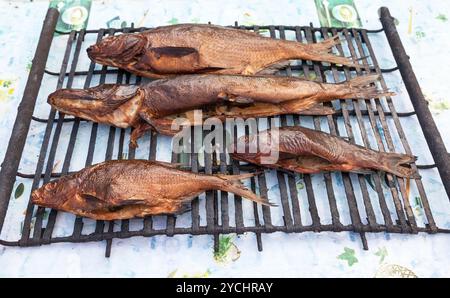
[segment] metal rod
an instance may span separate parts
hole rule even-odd
[[[351,225],[343,225],[337,228],[334,226],[329,224],[327,225],[322,225],[318,228],[313,225],[299,227],[295,227],[291,230],[289,232],[285,226],[271,226],[269,230],[263,226],[259,227],[244,227],[240,229],[232,227],[224,228],[219,226],[217,232],[221,234],[240,233],[250,232],[271,233],[279,232],[292,233],[315,232],[353,232],[355,228]],[[143,230],[123,232],[120,231],[110,232],[99,234],[95,233],[81,236],[76,242],[82,243],[100,241],[116,238],[123,239],[140,236],[147,237],[158,235],[165,235],[166,231],[162,229],[145,232]],[[362,225],[362,232],[379,233],[383,232],[394,233],[404,233],[400,227],[394,226],[389,228],[381,225],[374,229],[367,225]],[[206,227],[200,227],[198,232],[194,233],[193,234],[191,228],[175,228],[175,234],[194,235],[207,235]],[[71,236],[63,236],[59,237],[51,238],[51,243],[56,243],[73,242],[76,240]],[[0,245],[11,246],[21,246],[21,243],[17,241],[10,241],[0,240]],[[418,227],[418,232],[432,233],[428,227]],[[39,241],[32,241],[26,245],[29,246],[35,246],[43,244]],[[450,229],[445,229],[439,228],[436,232],[448,234],[450,233]]]
[[[48,116],[50,120],[46,126],[36,167],[35,174],[32,175],[33,180],[32,185],[32,190],[39,186],[41,177],[45,177],[43,170],[46,157],[51,134],[53,129],[53,119],[55,119],[56,113],[55,109],[51,108]],[[68,39],[62,63],[61,62],[60,75],[58,79],[56,87],[58,89],[62,87],[65,79],[63,73],[65,73],[67,69],[72,48],[72,45],[75,40],[76,34],[71,34]],[[34,205],[29,201],[26,208],[25,217],[23,222],[22,235],[20,240],[22,244],[28,241],[29,233],[31,228],[30,226],[32,217],[32,213],[34,209]]]
[[[406,190],[403,178],[398,178],[391,174],[386,174],[386,179],[387,177],[389,187],[393,196],[394,202],[399,218],[401,224],[406,228],[406,225],[410,225],[411,229],[415,230],[416,226],[416,222],[406,194]],[[381,98],[377,100],[373,100],[375,104],[375,108],[379,113],[378,121],[373,117],[370,118],[374,134],[380,151],[389,151],[394,152],[395,150],[390,130],[385,117],[383,108],[380,102]],[[363,68],[368,73],[369,64],[366,53],[364,51],[361,39],[359,33],[352,29],[351,33],[356,43],[359,54],[362,58]],[[387,91],[387,86],[383,85],[384,81],[381,75],[380,78],[383,89]],[[396,184],[398,185],[403,201],[403,206],[398,192]],[[380,123],[382,128],[383,134],[377,128],[377,123]],[[370,101],[366,101],[369,112],[371,104]],[[396,131],[400,134],[402,128],[399,126]],[[385,150],[382,138],[386,142],[387,146]],[[395,113],[393,113],[394,117],[394,123],[397,119],[395,117]],[[405,219],[405,211],[407,215]],[[374,61],[375,57],[371,60]],[[380,74],[382,73],[378,70]],[[408,150],[406,149],[408,154]]]
[[[348,205],[352,224],[355,230],[360,233],[363,244],[363,248],[367,250],[367,245],[364,240],[365,238],[363,232],[361,231],[362,223],[361,219],[357,205],[356,198],[353,186],[350,179],[349,173],[344,172],[341,173],[343,182]],[[319,82],[325,82],[326,75],[321,67],[321,63],[314,62],[315,67],[315,72]],[[329,129],[331,135],[339,136],[339,131],[337,125],[334,121],[332,117],[328,116],[327,119]],[[311,28],[306,28],[306,39],[310,42],[317,42],[317,38],[315,34],[309,29]],[[320,122],[315,120],[315,128],[320,131]],[[322,35],[323,31],[319,31],[320,35]],[[331,106],[331,103],[327,103],[328,106]],[[330,175],[328,172],[324,175]]]
[[[380,19],[384,29],[394,57],[396,61],[412,103],[417,114],[417,116],[430,150],[435,161],[443,184],[450,200],[450,158],[439,131],[434,121],[411,65],[408,58],[395,26],[394,21],[387,7],[381,7],[380,12]]]
[[[415,115],[416,113],[415,111],[412,111],[408,112],[397,112],[396,116],[401,117],[407,117]],[[33,116],[32,115],[32,120],[42,123],[46,123],[51,120],[50,119],[46,119]],[[343,112],[342,109],[335,109],[335,113],[332,115],[334,118],[341,117],[343,116]],[[68,118],[64,117],[63,122],[71,122],[75,121],[76,118]],[[356,114],[355,110],[349,110],[345,112],[347,113],[351,116],[355,116]],[[367,110],[360,110],[361,115],[366,116],[370,115],[369,114]],[[385,117],[386,116],[392,116],[394,115],[390,112],[384,112]],[[377,112],[376,110],[372,112],[374,115],[378,115],[378,110]],[[59,120],[60,119],[56,118],[51,121],[55,122],[58,122]],[[90,120],[80,119],[78,120],[83,121],[88,121]],[[313,114],[309,116],[324,116],[322,115],[313,115]]]
[[[141,32],[146,30],[153,29],[152,27],[142,27],[138,28],[130,27],[125,27],[123,28],[117,28],[115,32],[123,32],[127,31],[130,33]],[[329,30],[332,29],[338,30],[339,32],[344,29],[340,27],[313,27],[311,22],[311,29],[315,32],[325,28]],[[384,30],[384,28],[376,29],[369,29],[353,28],[358,31],[365,30],[369,33],[378,33]],[[284,25],[264,25],[258,27],[263,30],[267,30],[271,27],[279,27]],[[104,27],[99,29],[94,29],[86,30],[87,34],[97,33],[101,30],[106,30]],[[251,30],[255,26],[239,26],[240,29],[247,30]],[[285,30],[295,30],[296,26],[284,26]],[[68,34],[70,33],[66,32],[55,30],[55,32],[62,35]],[[237,27],[237,21],[234,26],[225,26],[233,28]]]
[[[308,200],[312,221],[311,225],[303,226],[301,222],[298,193],[296,188],[295,173],[277,171],[277,176],[279,181],[284,219],[284,225],[272,225],[270,208],[263,208],[264,224],[260,223],[258,211],[259,205],[253,204],[255,219],[254,224],[244,225],[241,197],[235,196],[235,210],[230,210],[228,204],[228,195],[222,191],[220,201],[216,191],[206,195],[207,226],[199,226],[199,211],[198,198],[192,202],[192,227],[176,228],[175,217],[168,217],[166,229],[153,229],[152,216],[146,217],[143,221],[143,229],[136,231],[130,231],[128,219],[121,221],[121,231],[114,231],[114,221],[109,222],[108,231],[104,231],[105,221],[97,221],[95,232],[88,235],[82,235],[83,222],[81,217],[77,217],[72,235],[52,238],[52,231],[55,224],[56,211],[51,212],[46,229],[41,229],[43,218],[43,208],[37,216],[33,239],[28,238],[33,208],[30,203],[25,219],[26,227],[22,234],[22,241],[8,241],[0,240],[0,244],[11,246],[29,246],[60,242],[82,242],[106,240],[107,244],[105,255],[110,256],[113,238],[125,238],[137,236],[172,235],[176,234],[207,235],[214,235],[214,248],[218,248],[219,234],[252,232],[256,234],[258,250],[262,250],[261,233],[327,231],[340,232],[345,231],[358,232],[363,242],[363,247],[367,250],[366,232],[385,232],[400,233],[423,232],[433,233],[438,232],[449,233],[450,231],[436,227],[420,180],[415,180],[423,202],[428,221],[424,228],[405,229],[405,224],[411,227],[411,217],[401,225],[392,223],[383,195],[379,198],[385,224],[378,224],[374,216],[365,180],[360,176],[359,182],[353,185],[348,176],[343,175],[345,188],[352,221],[352,225],[344,225],[340,223],[333,186],[330,173],[324,173],[333,224],[321,224],[310,176],[304,176]],[[37,188],[42,177],[46,182],[52,177],[58,177],[69,172],[71,157],[77,134],[79,121],[85,121],[78,118],[55,118],[55,111],[51,110],[49,119],[30,118],[39,122],[45,122],[47,126],[35,175],[28,175],[34,179],[33,184]],[[342,116],[350,141],[354,141],[349,115],[356,115],[363,139],[367,147],[368,141],[363,116],[368,116],[373,130],[378,121],[374,116],[378,116],[384,132],[383,137],[374,131],[378,146],[383,146],[384,134],[390,151],[394,150],[386,121],[386,116],[392,116],[398,132],[406,151],[410,150],[398,120],[399,115],[411,116],[415,113],[397,113],[388,98],[389,111],[385,111],[378,103],[371,106],[367,100],[367,110],[362,110],[358,107],[350,108],[357,103],[350,100],[341,102],[342,109],[334,115],[326,117],[332,133],[338,134],[337,117]],[[368,65],[367,61],[363,60],[366,73],[379,73],[396,70],[396,68],[384,70],[379,68],[366,33],[372,32],[364,29],[352,30],[342,29],[338,31],[333,28],[332,33],[342,32],[348,41],[355,42],[357,49],[349,44],[352,57],[365,56],[363,46],[367,47],[374,65]],[[260,167],[234,162],[227,166],[226,155],[205,156],[205,168],[198,168],[198,155],[191,154],[191,165],[185,168],[195,171],[204,171],[211,173],[232,171],[237,174],[239,170],[254,171]],[[52,173],[52,168],[54,151],[62,124],[75,121],[61,173]],[[324,71],[332,71],[336,82],[338,71],[344,71],[347,78],[354,69],[344,66],[326,65],[301,61],[301,64],[286,67],[284,75],[292,75],[292,70],[299,70],[308,77],[309,71],[315,71],[319,79],[325,79]],[[323,28],[283,26],[246,26],[241,29],[269,29],[272,38],[276,38],[275,30],[279,30],[280,38],[285,38],[285,30],[295,31],[298,41],[302,41],[302,30],[306,31],[308,42],[315,41],[314,33],[320,33],[325,37],[329,31]],[[108,69],[105,65],[101,70],[95,71],[93,61],[88,71],[82,73],[87,76],[84,88],[89,87],[92,75],[101,74],[100,83],[104,83],[107,74],[118,73],[117,83],[121,83],[125,73],[127,85],[132,75],[122,70]],[[78,61],[73,62],[70,72],[66,73],[68,55],[72,44],[69,40],[58,81],[58,89],[62,86],[66,74],[70,76],[67,85],[70,86],[75,74],[80,73],[74,70]],[[369,224],[362,223],[360,217],[353,187],[360,184]],[[267,188],[264,173],[255,179],[251,178],[251,188],[255,192],[258,184],[261,196],[267,196]],[[86,165],[92,164],[98,124],[94,123],[92,128]],[[111,159],[114,151],[116,128],[110,128],[105,160]],[[120,129],[117,159],[121,159],[128,130]],[[155,159],[156,153],[157,133],[152,133],[150,146],[149,159]],[[57,125],[51,148],[47,154],[50,136],[56,121]],[[228,212],[235,212],[236,226],[230,226]],[[380,196],[381,179],[375,179],[375,188]],[[315,126],[320,130],[320,121],[325,118],[313,117]],[[50,156],[45,173],[42,173],[46,154]],[[300,116],[294,115],[294,125],[300,125]],[[134,159],[134,150],[129,148],[129,159]],[[99,33],[98,40],[103,37],[104,30],[93,30]],[[287,125],[286,117],[280,117],[281,125]],[[120,30],[109,29],[109,34],[128,30]],[[136,77],[136,84],[141,84],[141,77]],[[404,212],[400,203],[396,211]],[[23,177],[27,175],[16,171],[17,176]],[[385,82],[381,78],[381,86],[386,89]],[[80,30],[79,41],[85,32]],[[79,54],[78,43],[74,56]],[[72,37],[78,36],[76,31],[72,31]],[[342,49],[338,44],[337,49],[342,53]],[[234,137],[238,133],[234,127]],[[220,157],[220,165],[215,164]],[[219,224],[219,205],[221,211]],[[402,196],[404,192],[400,184]]]
[[[90,72],[88,71],[77,71],[73,74],[76,76],[82,76],[86,75]],[[302,70],[302,66],[298,65],[290,65],[291,70],[297,70],[301,71]],[[119,69],[111,68],[112,69],[108,69],[107,74],[117,74],[119,71]],[[46,69],[44,73],[55,76],[59,76],[59,73],[49,70]],[[398,69],[398,67],[394,67],[394,68],[381,69],[383,73],[384,72],[390,72],[394,71]],[[343,71],[344,67],[342,66],[332,66],[334,67],[339,71]],[[94,70],[93,74],[101,74],[102,70]],[[323,66],[325,70],[330,70],[331,66],[325,65]],[[286,67],[282,67],[281,66],[280,71],[286,70]],[[349,69],[354,71],[356,68],[350,66]],[[371,70],[375,72],[375,68],[372,67]],[[69,75],[68,71],[65,75],[65,77]],[[312,68],[312,65],[308,65],[308,67]]]
[[[44,180],[43,183],[48,183],[51,177],[54,165],[54,162],[62,128],[64,123],[64,119],[65,115],[59,112],[59,116],[56,129],[55,130],[44,176]],[[64,160],[62,171],[63,174],[67,173],[69,168],[72,155],[77,138],[78,130],[80,122],[79,118],[75,118],[75,122],[73,124],[69,142]],[[74,78],[74,74],[77,66],[81,48],[84,38],[85,31],[81,30],[78,35],[76,46],[67,83],[66,88],[71,88]],[[44,242],[49,242],[52,234],[57,214],[57,210],[51,210],[44,233],[42,236]],[[44,208],[38,207],[35,217],[35,221],[33,238],[40,238],[42,231]],[[71,31],[71,36],[75,34],[75,31]],[[59,89],[62,86],[58,86]]]
[[[192,127],[191,130],[191,154],[190,159],[191,165],[191,169],[194,173],[199,171],[198,152],[197,148],[194,146],[199,145],[200,145],[195,138],[196,134],[196,130],[200,129],[198,128],[200,127]],[[199,229],[200,222],[199,209],[199,201],[198,197],[197,197],[192,200],[191,205],[191,214],[192,226],[191,226],[193,231],[198,231]]]
[[[309,174],[304,174],[303,177],[305,183],[306,195],[307,193],[308,208],[311,218],[313,226],[318,228],[320,225],[320,217],[317,210],[316,201],[312,184],[311,175]],[[328,199],[331,206],[334,206],[335,199],[333,189],[332,183],[331,179],[327,179],[329,176],[324,175],[324,177],[327,193]],[[302,32],[306,32],[300,27],[296,27],[296,38],[298,42],[303,42]],[[331,209],[333,225],[339,223],[339,215],[336,208],[336,213]],[[309,78],[309,66],[302,60],[303,72],[305,78]],[[299,126],[301,121],[301,117],[295,114],[294,119],[294,125]],[[319,122],[317,122],[316,117],[313,117],[315,127]],[[305,40],[307,39],[305,35]]]
[[[32,66],[29,74],[22,99],[17,110],[17,116],[12,130],[11,137],[9,141],[4,160],[1,166],[0,175],[0,232],[1,232],[6,214],[10,197],[16,178],[16,173],[18,169],[22,155],[30,125],[33,112],[36,102],[43,76],[45,67],[53,38],[53,34],[59,15],[58,9],[50,8],[47,12],[46,16],[44,20],[35,55],[32,62]]]
[[[363,175],[358,174],[358,180],[360,187],[361,191],[366,212],[367,218],[369,225],[376,225],[376,221],[372,205],[371,204],[369,195],[365,179]],[[358,102],[354,102],[351,100],[341,101],[342,109],[343,111],[347,111],[347,104],[353,107],[356,113],[358,125],[360,126],[361,136],[364,142],[364,144],[367,148],[369,146],[366,132],[364,128],[363,120],[361,115],[360,106]],[[355,144],[354,134],[350,119],[348,113],[343,113],[344,117],[344,121],[348,137],[351,143]],[[347,80],[351,80],[351,76],[347,68],[344,68],[344,74]],[[344,54],[342,46],[340,44],[336,46],[338,53],[342,55]],[[335,81],[338,79],[339,75],[335,69],[332,69],[333,77]],[[328,38],[328,31],[324,30],[323,29],[322,34],[323,38]],[[363,243],[367,246],[367,242],[362,235]],[[334,30],[330,31],[334,35],[338,33]],[[352,52],[350,46],[350,42],[349,44],[350,52]],[[345,29],[343,33],[345,36]],[[370,112],[370,109],[367,110]]]

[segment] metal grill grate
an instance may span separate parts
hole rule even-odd
[[[388,174],[384,180],[378,172],[373,174],[369,181],[364,174],[330,173],[311,175],[303,175],[304,189],[297,189],[299,175],[280,171],[272,171],[278,182],[280,215],[270,207],[253,204],[253,210],[247,210],[239,197],[222,192],[208,191],[203,206],[198,199],[192,201],[189,227],[178,227],[176,216],[165,216],[165,226],[159,228],[154,225],[154,216],[140,220],[142,227],[138,230],[130,230],[130,220],[112,222],[96,221],[94,232],[84,233],[84,218],[76,217],[71,235],[53,236],[58,212],[53,209],[45,219],[45,208],[35,206],[29,202],[26,212],[20,241],[0,241],[3,245],[28,246],[63,242],[107,241],[106,257],[110,255],[112,239],[140,236],[187,234],[209,234],[214,236],[216,250],[220,234],[252,232],[256,234],[258,250],[262,250],[261,234],[279,231],[289,233],[331,231],[335,232],[348,231],[360,233],[364,249],[368,249],[365,232],[422,233],[450,232],[436,226],[421,179],[410,180],[420,195],[427,223],[423,226],[418,224],[409,201],[406,181]],[[66,116],[52,109],[47,118],[29,117],[28,121],[33,120],[33,125],[46,125],[35,174],[27,174],[13,171],[17,176],[33,179],[32,190],[37,188],[51,179],[69,173],[75,145],[88,143],[85,165],[93,164],[95,149],[107,147],[104,160],[124,158],[129,130],[110,127],[106,144],[98,142],[99,125],[94,123],[89,127],[79,125],[83,120]],[[384,101],[359,99],[335,101],[332,105],[341,107],[336,115],[307,117],[292,115],[276,117],[281,125],[303,125],[309,121],[315,129],[327,131],[334,135],[343,135],[354,143],[360,138],[363,145],[382,151],[395,152],[393,134],[397,135],[406,153],[412,154],[399,118],[412,116],[416,112],[397,113],[391,100],[388,96]],[[297,61],[279,73],[314,78],[320,82],[336,82],[369,73],[381,74],[380,85],[383,90],[388,90],[381,73],[396,71],[399,67],[380,69],[368,35],[384,30],[317,28],[312,26],[240,26],[241,30],[267,31],[271,38],[286,38],[287,33],[294,34],[298,42],[313,43],[337,34],[344,43],[335,48],[340,55],[351,55],[352,59],[362,61],[363,69],[356,69],[307,61]],[[142,79],[121,70],[103,66],[99,70],[92,61],[87,71],[76,71],[84,39],[89,34],[96,34],[98,41],[108,35],[141,31],[147,28],[123,28],[73,31],[69,35],[59,74],[45,69],[45,74],[58,76],[56,89],[72,86],[75,76],[85,76],[84,88],[92,87],[93,77],[99,77],[99,84],[114,77],[117,83],[140,84]],[[197,152],[189,155],[187,168],[196,172],[237,174],[241,171],[254,171],[258,168],[231,160],[224,154],[203,154],[203,159]],[[60,173],[52,173],[62,131],[65,126],[72,128]],[[267,172],[250,179],[251,190],[268,196]],[[148,159],[156,160],[158,134],[152,132],[150,136]],[[344,223],[340,211],[342,202],[336,197],[344,191],[345,195],[344,201],[349,212],[351,223]],[[332,222],[325,222],[320,218],[319,206],[325,201]],[[317,195],[317,181],[325,185],[326,197]],[[3,223],[6,207],[2,206],[0,217],[0,230]],[[129,147],[127,159],[135,159],[135,150]],[[254,212],[251,225],[243,214]],[[8,201],[12,188],[12,183],[8,192],[0,199]],[[179,162],[181,157],[173,152],[171,161]],[[89,138],[83,138],[80,130],[88,129]],[[233,127],[234,137],[238,136],[238,127]],[[343,187],[337,187],[336,180],[342,180]],[[381,210],[381,218],[377,218],[375,209]],[[3,188],[9,181],[2,176]],[[50,11],[48,18],[54,18],[55,11]],[[389,206],[394,209],[396,216],[392,216]],[[429,168],[435,165],[425,165],[418,168]],[[310,223],[304,218],[306,214],[310,219]],[[389,191],[383,191],[385,183]],[[372,138],[376,143],[371,146]],[[371,180],[374,186],[368,185]]]

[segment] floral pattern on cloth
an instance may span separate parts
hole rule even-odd
[[[68,243],[29,248],[0,247],[0,276],[57,276],[78,277],[82,276],[163,277],[299,277],[352,276],[375,277],[450,277],[450,239],[447,234],[432,235],[366,234],[369,245],[369,251],[363,250],[358,233],[307,233],[298,234],[275,233],[262,235],[263,251],[258,253],[255,236],[252,232],[239,235],[220,235],[219,250],[213,253],[214,239],[207,235],[195,236],[177,235],[173,237],[155,236],[150,238],[114,239],[110,259],[104,258],[105,242],[73,244]],[[88,28],[122,27],[131,24],[148,27],[189,22],[231,25],[236,21],[241,25],[270,24],[301,25],[319,24],[314,1],[281,0],[277,1],[221,1],[219,6],[215,1],[200,0],[186,1],[145,1],[93,0]],[[448,56],[450,20],[450,3],[443,1],[409,1],[407,6],[403,1],[355,1],[364,28],[380,28],[377,11],[380,6],[387,5],[396,20],[397,28],[434,117],[448,148],[450,143],[447,131],[450,126],[450,107],[448,92],[447,72],[450,68]],[[0,10],[9,12],[0,19],[0,132],[0,161],[3,157],[30,68],[41,25],[48,6],[48,1],[0,1]],[[17,219],[22,219],[27,206],[31,185],[30,179],[17,178],[1,238],[15,240],[20,236],[22,225]],[[450,207],[437,171],[432,169],[422,176],[436,221],[439,226],[450,228]],[[19,170],[28,173],[34,172],[45,128],[44,124],[32,123]],[[422,137],[417,134],[418,124],[416,120],[402,118],[402,123],[414,153],[419,156],[419,164],[433,163]],[[394,103],[398,111],[408,111],[412,108],[398,72],[385,75],[387,85],[397,93]],[[389,68],[395,65],[384,35],[370,36],[381,67]],[[45,117],[49,110],[45,97],[58,85],[55,77],[44,76],[35,111],[35,115]],[[64,49],[67,41],[63,35],[54,38],[47,66],[51,70],[59,70],[60,54]],[[69,214],[59,214],[54,235],[66,235],[71,233],[73,216]],[[422,225],[426,223],[420,195],[412,189],[410,199],[412,208]],[[77,146],[74,152],[71,170],[83,167],[84,148]],[[276,196],[278,191],[276,175],[270,174],[266,180],[270,196]],[[300,204],[304,225],[311,224],[307,214],[307,201]],[[59,171],[62,166],[63,152],[58,152],[52,170]],[[297,175],[295,182],[298,193],[305,193],[303,177]],[[350,223],[349,211],[344,206],[340,212],[344,224]],[[170,157],[167,150],[159,150],[157,159],[169,161]],[[71,130],[63,129],[61,136],[62,144],[67,144]],[[84,220],[84,230],[95,230],[95,221]],[[99,139],[106,137],[110,128],[99,126]],[[336,199],[341,207],[346,205],[345,194],[337,194]],[[326,210],[328,202],[320,199],[317,203],[319,211]],[[181,215],[176,222],[182,224],[190,222],[188,216]],[[82,86],[84,78],[74,78],[74,87]],[[343,183],[340,176],[332,174],[339,188]],[[171,143],[167,138],[161,138],[161,149]],[[244,221],[249,224],[253,219],[250,212],[245,214]],[[164,226],[164,217],[154,221],[155,226]],[[82,53],[79,64],[88,63],[88,59]],[[252,210],[252,203],[243,202],[244,209]],[[94,157],[94,162],[103,159],[100,153]],[[317,179],[315,186],[323,185],[323,180]],[[329,214],[324,214],[320,220],[329,220]],[[80,131],[90,123],[80,123]],[[24,20],[20,26],[12,26],[19,20]],[[135,228],[135,222],[130,220],[130,229]],[[204,204],[205,198],[201,196],[199,204]],[[389,188],[383,184],[384,191],[388,194]]]

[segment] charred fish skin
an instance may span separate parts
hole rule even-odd
[[[356,78],[336,84],[315,82],[292,77],[225,75],[204,74],[179,76],[174,78],[157,80],[141,86],[111,85],[103,85],[85,90],[71,89],[61,89],[50,95],[48,102],[55,108],[65,113],[86,119],[123,128],[130,127],[140,128],[137,131],[145,131],[142,127],[151,127],[163,134],[173,134],[177,132],[170,129],[174,117],[182,117],[188,119],[192,125],[200,125],[190,118],[195,109],[201,109],[204,113],[204,117],[217,117],[221,120],[237,117],[244,118],[252,118],[273,116],[285,114],[303,114],[314,113],[331,114],[335,112],[329,107],[323,107],[320,103],[333,100],[337,98],[345,99],[350,98],[375,98],[393,94],[389,92],[379,91],[374,84],[378,79],[378,75],[371,75]]]
[[[203,73],[230,74],[257,74],[272,65],[290,59],[299,59],[330,62],[352,66],[357,66],[350,59],[334,55],[330,53],[331,48],[339,43],[337,36],[320,43],[312,44],[304,44],[294,41],[275,39],[265,37],[256,33],[243,30],[212,25],[196,24],[179,24],[154,28],[140,33],[131,33],[108,37],[87,49],[88,56],[94,61],[101,64],[118,67],[141,76],[158,78],[180,74]]]
[[[359,145],[353,144],[341,138],[319,131],[313,130],[303,127],[283,127],[278,130],[277,136],[272,137],[272,131],[268,130],[259,133],[258,137],[263,145],[269,147],[259,149],[256,153],[238,152],[236,147],[233,148],[231,155],[235,159],[261,165],[263,161],[262,157],[269,155],[261,153],[273,150],[279,151],[279,159],[270,164],[264,164],[264,166],[275,168],[281,168],[300,173],[318,173],[324,171],[340,171],[361,173],[370,170],[379,170],[387,172],[403,178],[418,178],[418,173],[417,175],[409,165],[416,161],[416,157],[404,154],[381,152],[370,149]],[[248,147],[252,139],[243,137],[239,140]]]
[[[242,185],[238,180],[251,177],[256,174],[228,175],[208,175],[179,170],[173,165],[165,163],[142,160],[114,160],[105,162],[85,168],[78,172],[61,178],[46,184],[32,192],[32,202],[38,205],[73,213],[77,215],[100,220],[106,220],[125,219],[160,214],[176,214],[186,210],[186,205],[195,197],[207,190],[220,190],[230,192],[259,203],[271,206],[267,199],[259,197]]]
[[[64,113],[95,122],[107,124],[122,128],[126,128],[134,126],[139,122],[138,113],[140,109],[143,97],[143,91],[137,86],[131,85],[107,84],[103,84],[98,86],[85,89],[60,89],[50,94],[47,101],[54,108]]]
[[[312,108],[323,102],[339,99],[358,98],[372,98],[391,95],[394,93],[380,91],[373,85],[378,79],[380,75],[371,75],[359,77],[340,83],[321,83],[293,77],[268,76],[210,75],[187,75],[165,80],[158,80],[143,87],[145,91],[144,107],[152,118],[158,118],[207,106],[214,105],[219,107],[225,103],[244,104],[266,104],[265,113],[273,113],[277,114],[288,113],[298,113]],[[246,110],[242,109],[241,115],[237,112],[233,115],[233,111],[228,113],[229,116],[246,116]],[[255,114],[250,116],[272,116],[272,114]],[[268,110],[272,107],[273,112]]]

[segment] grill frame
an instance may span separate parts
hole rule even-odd
[[[368,224],[363,223],[356,199],[354,185],[348,173],[341,173],[352,224],[341,224],[331,173],[323,173],[332,224],[321,224],[316,201],[324,198],[316,198],[312,185],[311,175],[303,175],[306,191],[306,198],[299,197],[294,174],[277,171],[281,203],[284,225],[271,224],[271,208],[253,203],[254,225],[244,225],[242,201],[238,196],[234,197],[234,210],[229,210],[229,202],[226,192],[206,191],[206,226],[200,224],[198,198],[192,201],[191,217],[192,227],[176,227],[176,216],[167,216],[165,229],[154,229],[152,217],[143,218],[143,229],[130,232],[128,219],[120,221],[120,231],[114,231],[114,222],[96,221],[95,232],[83,235],[83,218],[76,218],[72,236],[52,237],[57,215],[57,210],[51,210],[47,220],[44,219],[44,208],[28,203],[20,241],[0,240],[0,244],[8,246],[34,246],[53,243],[70,242],[106,241],[106,257],[110,256],[113,239],[143,236],[187,234],[196,235],[208,234],[214,236],[214,248],[218,250],[219,234],[255,232],[258,250],[262,250],[262,234],[277,232],[293,233],[331,231],[336,232],[348,231],[358,233],[361,237],[363,248],[369,249],[365,233],[372,232],[406,233],[413,234],[420,232],[432,233],[449,233],[450,231],[436,226],[421,179],[413,179],[421,197],[428,223],[423,227],[418,227],[406,194],[405,181],[387,174],[387,179],[398,218],[393,220],[387,207],[380,176],[374,173],[373,177],[384,220],[381,224],[376,221],[365,178],[362,174],[357,175]],[[286,75],[292,75],[292,71],[301,70],[307,78],[312,73],[321,81],[325,81],[327,71],[337,80],[341,72],[348,80],[354,70],[359,76],[363,71],[380,74],[381,88],[388,90],[382,74],[399,70],[414,108],[411,112],[397,113],[389,96],[386,101],[390,111],[385,111],[379,101],[363,100],[340,100],[341,111],[333,116],[314,117],[314,128],[321,129],[321,118],[326,121],[331,134],[338,135],[337,118],[343,118],[349,140],[354,143],[354,133],[350,119],[356,119],[365,145],[369,146],[368,133],[364,127],[364,118],[368,116],[379,150],[395,151],[386,118],[392,119],[406,153],[412,153],[398,117],[416,115],[436,165],[417,165],[418,169],[438,168],[445,190],[450,198],[450,159],[424,99],[388,9],[381,8],[381,21],[383,28],[379,30],[328,28],[316,28],[311,26],[239,26],[236,22],[235,27],[248,30],[268,30],[274,39],[279,32],[279,38],[285,38],[285,30],[294,31],[299,42],[305,37],[308,43],[315,42],[318,34],[325,39],[331,34],[339,34],[347,40],[352,58],[364,57],[365,50],[369,52],[373,65],[368,64],[367,58],[362,58],[363,68],[358,70],[333,65],[325,66],[321,63],[304,61],[300,64],[285,68]],[[100,75],[100,83],[104,83],[107,75],[117,75],[116,83],[141,83],[141,79],[124,71],[103,66],[100,71],[95,69],[95,63],[91,62],[88,71],[77,71],[76,68],[85,34],[97,34],[97,41],[105,36],[121,32],[138,32],[149,28],[132,28],[70,31],[64,56],[59,74],[45,68],[59,12],[50,8],[45,19],[35,56],[0,174],[0,228],[1,232],[14,182],[16,176],[33,179],[33,189],[55,177],[68,173],[80,125],[83,120],[69,117],[52,109],[47,119],[37,118],[32,115],[43,74],[58,76],[57,89],[71,86],[76,75],[86,75],[84,88],[90,87],[93,75]],[[17,172],[31,121],[39,125],[47,124],[35,174]],[[190,157],[190,165],[186,167],[194,172],[238,174],[241,170],[256,171],[257,167],[233,161],[227,165],[225,152],[218,156],[205,154],[204,167],[199,166],[198,155],[194,152]],[[382,70],[377,62],[368,34],[385,32],[398,66]],[[69,143],[61,173],[52,173],[61,130],[64,123],[73,122]],[[116,131],[120,131],[117,159],[123,158],[126,130],[110,127],[104,160],[112,160]],[[265,173],[250,179],[253,192],[259,189],[261,195],[266,196],[268,192]],[[98,128],[98,124],[92,124],[86,166],[92,164]],[[307,199],[312,225],[303,225],[299,206],[299,199]],[[157,133],[151,132],[149,160],[156,160]],[[128,158],[133,159],[136,155],[134,149],[128,148]],[[234,212],[235,226],[230,225],[229,212]],[[300,126],[301,116],[293,116],[294,124]],[[171,162],[178,162],[181,157],[173,152]],[[280,116],[281,125],[287,125],[287,116]],[[379,120],[384,133],[382,137],[376,126]],[[343,48],[339,44],[336,49],[342,54]],[[360,110],[360,104],[364,104],[367,109]],[[35,217],[34,228],[30,226]],[[354,109],[345,108],[351,104]],[[233,135],[237,135],[236,127]],[[74,53],[70,60],[72,49]]]

